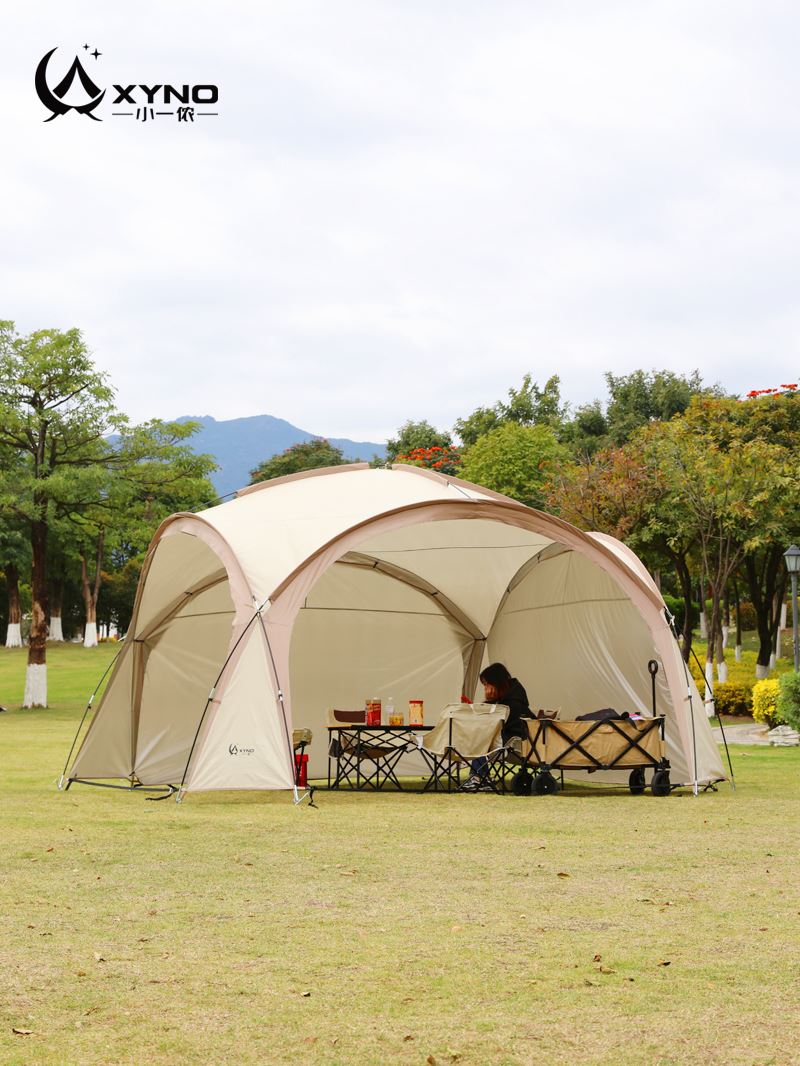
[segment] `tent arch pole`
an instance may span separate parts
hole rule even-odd
[[[281,714],[287,746],[289,761],[293,782],[293,792],[295,805],[300,802],[298,792],[294,762],[294,750],[289,730],[286,714],[285,698],[268,634],[261,611],[259,611],[258,616],[266,644],[272,669],[278,699],[281,709]]]
[[[258,608],[236,555],[227,540],[206,519],[188,512],[178,512],[163,521],[154,535],[148,549],[137,589],[131,620],[122,651],[130,650],[130,655],[143,646],[135,637],[149,572],[160,544],[166,538],[182,534],[197,537],[214,553],[224,569],[225,578],[217,573],[213,578],[205,577],[173,600],[142,631],[147,637],[167,621],[195,594],[214,586],[226,578],[229,582],[234,615],[228,654],[211,692],[213,696],[228,662],[255,617],[249,613]],[[140,705],[132,699],[131,706],[131,775],[134,772]],[[96,714],[87,730],[73,764],[77,761],[90,736],[103,704],[102,698]],[[206,714],[211,696],[203,711],[184,772],[182,783],[185,779],[202,721]],[[119,664],[125,656],[119,654],[111,665]],[[245,603],[249,599],[249,609],[245,615]],[[181,799],[180,790],[175,799]]]
[[[352,551],[341,557],[338,562],[345,565],[352,565],[375,570],[418,590],[428,597],[446,617],[450,618],[462,631],[472,638],[472,647],[464,665],[462,680],[462,693],[473,694],[477,685],[479,673],[487,638],[478,625],[452,600],[443,593],[430,582],[396,564],[384,561],[368,554]]]

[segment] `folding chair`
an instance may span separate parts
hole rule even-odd
[[[432,774],[424,789],[438,791],[441,787],[447,791],[461,788],[460,768],[478,758],[487,758],[486,778],[493,792],[503,792],[506,769],[506,747],[501,738],[502,727],[508,713],[508,707],[496,704],[451,704],[444,708],[438,724],[423,740],[422,751],[431,766]]]

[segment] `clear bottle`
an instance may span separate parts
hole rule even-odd
[[[394,716],[394,702],[391,696],[387,700],[385,706],[386,724],[391,725],[395,724],[392,720]]]

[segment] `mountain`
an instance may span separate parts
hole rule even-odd
[[[181,416],[176,422],[197,421],[202,426],[188,442],[195,452],[212,454],[220,468],[210,477],[220,495],[225,495],[249,484],[251,470],[264,460],[292,446],[321,436],[301,429],[282,419],[267,415],[255,416],[219,421],[210,416]],[[353,461],[371,461],[376,455],[385,458],[386,445],[377,443],[353,441],[345,438],[328,437],[329,442],[342,451],[346,459]]]

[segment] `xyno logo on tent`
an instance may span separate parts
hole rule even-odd
[[[228,751],[231,756],[249,756],[254,754],[254,747],[249,747],[245,748],[237,746],[234,742],[228,746]]]

